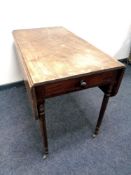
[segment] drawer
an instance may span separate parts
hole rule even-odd
[[[79,77],[66,80],[58,81],[60,82],[55,82],[45,85],[45,92],[44,90],[45,96],[46,98],[58,95],[63,94],[70,92],[84,89],[88,88],[112,83],[114,81],[115,81],[116,76],[116,72],[115,71],[111,71],[109,72],[99,73],[91,75],[81,76]]]

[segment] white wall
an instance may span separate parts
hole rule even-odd
[[[17,61],[17,57],[14,50],[13,43],[13,38],[11,33],[13,29],[28,28],[38,27],[57,26],[64,26],[90,42],[95,45],[99,48],[107,53],[112,56],[116,56],[117,59],[125,58],[128,56],[131,30],[130,21],[131,23],[131,11],[130,13],[131,1],[129,0],[66,0],[10,0],[1,0],[0,3],[0,85],[14,82],[22,79]]]

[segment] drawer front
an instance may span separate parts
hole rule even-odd
[[[111,72],[106,72],[97,74],[95,75],[91,75],[83,76],[67,80],[62,80],[62,81],[49,84],[45,85],[45,98],[50,97],[58,95],[63,94],[70,92],[84,89],[88,88],[102,85],[107,84],[109,84],[115,81],[116,76],[116,72],[114,71],[109,71]]]

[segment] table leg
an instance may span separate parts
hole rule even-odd
[[[112,87],[111,85],[107,93],[105,93],[103,99],[100,111],[96,126],[95,131],[93,135],[94,139],[96,136],[97,135],[98,135],[100,127],[101,126],[105,111],[109,100],[109,98],[111,94]]]
[[[46,124],[45,115],[44,104],[40,104],[39,106],[38,104],[38,108],[39,120],[41,131],[43,141],[44,149],[44,154],[43,159],[45,159],[47,157],[48,153],[48,144],[47,135]]]

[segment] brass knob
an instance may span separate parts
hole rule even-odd
[[[80,86],[82,87],[86,87],[87,85],[87,83],[83,80],[80,81]]]

